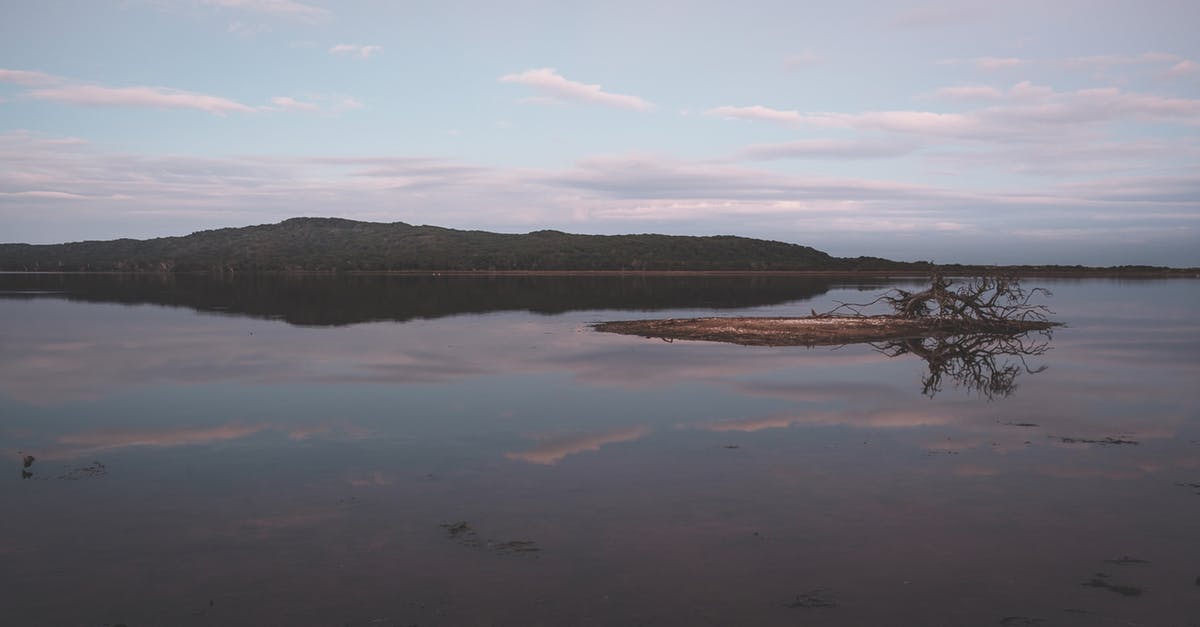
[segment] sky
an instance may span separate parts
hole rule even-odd
[[[803,244],[840,256],[870,255],[942,263],[1008,263],[1200,265],[1200,3],[1193,0],[1040,0],[921,2],[845,0],[836,3],[639,0],[513,2],[340,0],[0,0],[0,242],[41,243],[186,234],[203,229],[271,223],[296,216],[326,216],[517,233],[543,229],[602,234],[742,235]]]

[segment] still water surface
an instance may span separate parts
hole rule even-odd
[[[1047,353],[1029,359],[1010,392],[989,398],[947,379],[937,391],[922,390],[929,365],[912,355],[890,358],[869,346],[773,348],[656,340],[596,333],[587,324],[612,319],[706,315],[798,315],[872,297],[892,283],[784,278],[266,278],[229,280],[0,275],[0,447],[9,470],[0,477],[0,617],[12,625],[422,625],[1200,625],[1200,281],[1039,280],[1060,322]]]

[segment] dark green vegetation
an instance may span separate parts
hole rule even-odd
[[[277,224],[203,231],[186,236],[139,240],[94,241],[52,245],[0,244],[0,269],[14,271],[133,271],[178,272],[317,271],[397,271],[430,270],[491,271],[614,270],[833,270],[853,268],[853,263],[805,246],[730,236],[700,237],[653,235],[595,236],[543,230],[527,234],[505,234],[393,223],[372,223],[330,218],[294,218]]]
[[[0,243],[0,271],[177,272],[334,271],[790,271],[894,271],[927,273],[934,267],[930,262],[898,262],[875,257],[837,258],[807,246],[733,236],[579,235],[547,230],[524,234],[505,234],[393,223],[374,223],[332,218],[295,218],[276,224],[202,231],[186,236],[140,240],[126,239],[42,245]],[[1095,269],[1058,266],[1026,266],[1012,269],[1024,272],[1084,273]],[[1153,274],[1168,273],[1166,268],[1124,266],[1106,272]],[[972,272],[973,266],[940,266],[944,272]]]

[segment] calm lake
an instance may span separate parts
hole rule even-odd
[[[0,444],[6,469],[0,479],[0,621],[23,626],[346,625],[350,626],[1043,625],[1200,626],[1200,280],[1028,280],[1025,285],[1047,287],[1059,327],[1040,356],[975,356],[1018,367],[1008,384],[990,391],[947,373],[931,390],[929,363],[911,354],[892,357],[866,344],[835,348],[763,347],[661,340],[597,333],[588,324],[604,320],[711,315],[804,315],[915,283],[774,277],[638,278],[264,277],[231,279],[0,275]]]

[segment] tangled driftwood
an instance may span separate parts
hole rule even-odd
[[[867,342],[887,356],[914,355],[926,361],[930,370],[923,380],[923,392],[931,397],[939,391],[945,378],[990,398],[1010,394],[1019,372],[1037,372],[1044,368],[1030,368],[1024,359],[1048,351],[1051,329],[1060,324],[1049,319],[1050,310],[1034,298],[1051,294],[1043,288],[1025,289],[1014,277],[980,276],[955,281],[936,274],[926,289],[916,292],[895,288],[866,303],[839,303],[833,310],[804,317],[721,317],[612,321],[593,325],[597,331],[644,336],[666,340],[699,340],[763,346],[833,346]],[[871,314],[872,308],[889,307],[891,314]]]

